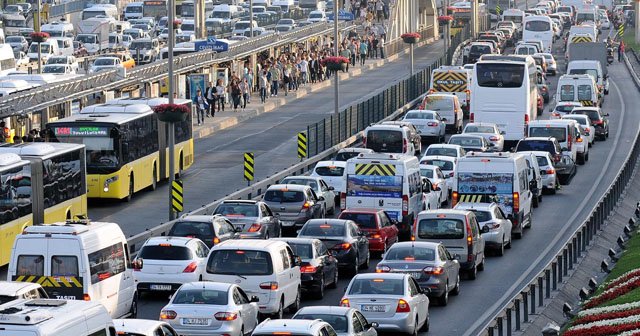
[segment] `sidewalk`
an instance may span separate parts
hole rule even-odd
[[[231,104],[227,104],[224,112],[216,112],[215,117],[211,118],[205,118],[203,125],[194,125],[194,139],[204,138],[214,133],[234,126],[265,113],[271,112],[283,106],[296,100],[329,88],[333,88],[334,82],[334,77],[329,78],[331,79],[313,84],[309,83],[301,87],[296,91],[290,91],[288,96],[284,97],[284,91],[280,88],[281,94],[277,97],[268,97],[264,104],[260,103],[260,98],[258,92],[253,92],[251,96],[251,103],[247,105],[246,109],[233,112]],[[407,47],[404,51],[398,54],[392,55],[384,59],[376,58],[367,60],[365,65],[350,66],[347,73],[339,73],[340,81],[340,90],[348,90],[353,82],[351,79],[365,75],[366,77],[372,70],[374,71],[389,64],[392,64],[401,58],[409,58],[408,53],[410,48]],[[417,61],[417,55],[419,48],[426,45],[431,47],[434,43],[433,38],[416,44],[414,54]]]

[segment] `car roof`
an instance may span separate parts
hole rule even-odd
[[[194,289],[204,289],[215,290],[226,291],[235,284],[221,282],[203,281],[197,281],[195,282],[190,282],[182,284],[180,288],[181,290]]]
[[[212,249],[213,250],[225,248],[226,249],[251,249],[262,250],[280,246],[287,243],[279,241],[272,240],[252,239],[233,239],[224,241],[219,244],[214,246]]]
[[[434,165],[424,164],[420,164],[420,169],[432,169],[434,170],[439,168],[438,166]]]
[[[497,124],[493,123],[483,122],[470,122],[465,125],[465,127],[468,126],[472,125],[475,126],[492,126],[497,127]]]
[[[321,219],[311,219],[306,222],[305,225],[310,224],[321,224],[340,225],[346,225],[347,222],[351,222],[351,220],[344,219],[330,218],[323,218]]]
[[[153,245],[170,244],[173,246],[187,246],[190,242],[197,238],[179,237],[175,237],[161,236],[159,237],[152,237],[147,240],[144,245],[145,246]]]
[[[359,147],[349,147],[347,148],[343,148],[338,151],[338,153],[352,153],[350,152],[359,153],[372,153],[374,152],[372,149]]]
[[[599,111],[602,110],[598,107],[593,107],[581,106],[578,108],[573,110],[586,110],[595,111]]]
[[[463,134],[457,134],[451,135],[450,139],[455,138],[462,138],[471,137],[480,138],[484,139],[485,138],[481,135],[476,134],[472,133],[465,133]]]
[[[214,216],[212,215],[189,215],[178,218],[177,221],[186,222],[210,222],[212,221]]]
[[[312,180],[316,181],[322,179],[321,177],[317,176],[305,176],[299,175],[301,176],[292,175],[290,176],[288,176],[282,179],[281,182],[287,179],[293,179],[308,180]]]
[[[254,333],[266,333],[287,331],[295,334],[302,333],[309,333],[327,324],[327,323],[321,320],[288,319],[274,319],[276,320],[267,319],[260,324],[255,328]]]
[[[434,159],[446,161],[451,161],[455,163],[456,162],[456,158],[455,157],[440,155],[425,155],[419,160],[421,161],[429,159],[435,160]]]
[[[37,288],[42,287],[38,284],[29,282],[22,282],[4,281],[0,281],[0,295],[12,295],[19,292],[23,290],[27,290],[33,288]]]
[[[463,210],[449,209],[438,209],[436,210],[426,210],[419,213],[418,216],[426,216],[430,217],[440,215],[451,215],[466,216],[468,212],[468,211]]]
[[[387,279],[402,279],[409,275],[405,273],[358,273],[353,279],[357,278],[360,279],[374,279],[378,278]]]
[[[303,191],[310,187],[305,185],[289,184],[275,184],[270,186],[267,190],[282,189],[294,191]]]
[[[437,242],[417,241],[407,241],[403,242],[397,242],[393,244],[390,248],[396,248],[413,246],[417,247],[428,248],[437,248],[437,246],[442,244],[441,242]]]
[[[154,320],[138,319],[114,319],[113,321],[115,328],[117,332],[123,332],[139,334],[145,335],[153,333],[158,327],[162,325],[166,325],[166,323],[161,321]]]
[[[455,144],[432,144],[428,146],[427,149],[432,148],[448,148],[461,149],[462,147],[462,146]]]
[[[345,315],[351,311],[356,309],[351,307],[333,306],[306,306],[308,307],[303,307],[299,309],[296,313],[296,315],[301,314],[317,314],[319,313],[333,315]]]
[[[322,242],[318,239],[312,238],[303,238],[291,237],[287,237],[285,238],[271,238],[272,240],[281,241],[289,243],[309,244],[313,244],[315,242]]]
[[[331,166],[346,167],[346,161],[340,161],[328,160],[326,161],[321,161],[317,162],[315,167],[327,167]]]
[[[536,141],[558,141],[553,137],[529,137],[519,140],[522,141],[529,141],[527,140]]]
[[[223,200],[222,203],[225,204],[239,204],[237,203],[244,204],[257,204],[261,203],[261,201],[255,200]],[[209,217],[208,215],[207,217]]]

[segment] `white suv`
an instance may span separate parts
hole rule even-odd
[[[367,127],[364,132],[363,147],[370,149],[377,153],[389,153],[411,155],[420,155],[421,149],[416,144],[420,137],[417,132],[413,133],[410,128],[405,125],[399,124],[380,124]]]
[[[241,287],[249,296],[257,296],[259,300],[259,313],[263,316],[268,314],[280,319],[283,317],[284,309],[288,307],[291,312],[295,312],[300,308],[301,293],[300,258],[296,257],[287,243],[282,241],[245,239],[246,240],[228,240],[213,247],[209,253],[206,270],[202,280],[229,283],[234,283]]]

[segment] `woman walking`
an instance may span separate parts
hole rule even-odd
[[[243,111],[246,107],[247,103],[249,102],[250,90],[250,86],[248,82],[247,78],[244,78],[240,84],[240,89],[242,96],[242,109]]]
[[[202,95],[201,89],[197,89],[196,95],[193,102],[196,106],[197,118],[197,125],[201,125],[204,121],[205,115],[205,111],[208,111],[209,107],[206,100]]]
[[[222,111],[224,113],[226,96],[225,94],[226,90],[222,79],[218,79],[217,81],[215,97],[215,101],[217,101],[218,108],[218,112]]]
[[[241,92],[241,90],[239,84],[236,79],[231,82],[230,88],[231,96],[233,104],[233,108],[234,112],[237,112],[237,109],[240,104]]]

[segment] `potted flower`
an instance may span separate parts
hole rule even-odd
[[[31,32],[30,35],[32,42],[43,43],[41,42],[46,42],[50,35],[48,33],[44,32]]]
[[[160,121],[171,123],[185,121],[188,115],[191,111],[186,105],[176,104],[162,104],[155,107],[154,111]]]
[[[441,26],[442,25],[446,25],[453,21],[453,17],[448,15],[444,15],[442,16],[438,16],[438,18],[437,19]]]
[[[409,32],[411,33],[405,33],[401,35],[401,37],[405,43],[412,44],[413,44],[417,43],[421,36],[419,33],[413,32]]]
[[[345,57],[339,56],[330,56],[332,57],[327,57],[322,60],[321,63],[326,66],[328,70],[334,71],[338,71],[340,70],[345,71],[348,63],[349,63],[349,59]]]
[[[174,29],[180,29],[180,28],[182,24],[182,20],[178,19],[176,19],[173,21],[173,25]]]

